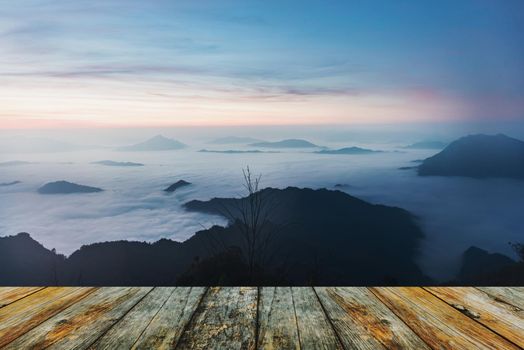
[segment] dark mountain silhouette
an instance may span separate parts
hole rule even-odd
[[[97,161],[92,163],[95,164],[96,164],[108,166],[127,167],[132,167],[143,166],[145,165],[141,163],[127,162],[121,162],[109,160],[103,160],[101,161]]]
[[[255,283],[272,284],[303,285],[312,283],[326,285],[352,285],[421,284],[429,282],[414,262],[422,234],[409,213],[398,208],[370,204],[338,191],[289,188],[262,190],[261,194],[265,200],[271,201],[271,221],[264,229],[275,234],[269,252],[272,257],[266,265],[256,267],[262,271]],[[24,259],[4,259],[1,271],[21,271],[20,263],[25,267],[23,274],[10,274],[5,278],[0,278],[0,283],[6,285],[34,284],[34,279],[40,284],[52,284],[51,280],[41,281],[50,274],[33,274],[32,266],[38,266],[39,270],[51,271],[55,260],[48,257],[58,257],[58,283],[65,285],[119,285],[230,284],[247,284],[245,263],[240,256],[244,245],[241,228],[244,223],[232,217],[229,227],[216,226],[200,231],[182,243],[164,239],[154,243],[118,241],[85,245],[62,262],[59,256],[41,247],[38,255],[33,258],[29,252]],[[220,214],[225,207],[234,214],[236,206],[249,198],[239,199],[215,199],[206,202],[194,201],[187,203],[188,209]],[[16,240],[20,246],[37,246],[37,243],[24,236],[0,238],[0,250],[9,248]]]
[[[287,261],[288,277],[291,283],[308,283],[317,270],[321,272],[315,277],[316,283],[339,283],[348,284],[383,283],[387,280],[402,283],[422,281],[424,277],[414,262],[419,240],[423,235],[407,211],[397,208],[370,204],[339,191],[303,189],[290,187],[282,190],[269,188],[261,191],[261,195],[271,208],[270,221],[278,227],[283,227],[275,239],[274,245],[277,251],[275,261]],[[185,205],[188,210],[223,215],[240,219],[242,213],[237,209],[244,207],[243,201],[248,199],[232,199],[216,198],[206,202],[192,201]]]
[[[345,188],[352,187],[348,184],[342,183],[338,183],[333,186],[336,188]]]
[[[81,185],[65,181],[57,181],[55,182],[51,182],[46,184],[38,189],[39,194],[60,194],[81,193],[89,193],[100,192],[104,189],[89,186]]]
[[[462,266],[456,281],[452,282],[453,284],[472,285],[495,285],[518,286],[524,286],[524,261],[516,262],[512,259],[502,254],[496,253],[490,253],[477,247],[471,247],[465,251],[462,257]]]
[[[153,151],[176,150],[181,149],[187,146],[176,140],[167,138],[161,135],[157,135],[157,136],[138,144],[118,148],[119,151]]]
[[[418,169],[418,174],[422,176],[434,175],[443,176],[462,176],[480,178],[494,177],[517,178],[524,178],[524,142],[501,134],[497,135],[473,135],[464,137],[452,143],[439,153],[429,158],[425,159]]]
[[[21,181],[11,181],[13,182],[0,183],[0,187],[3,187],[15,185],[21,183]]]
[[[418,169],[418,167],[416,166],[405,166],[403,167],[399,167],[398,170],[407,170]]]
[[[273,142],[259,142],[248,145],[254,147],[267,148],[316,148],[321,147],[308,141],[300,139],[286,139],[281,141]]]
[[[226,137],[218,138],[209,142],[211,144],[247,144],[259,142],[264,142],[261,140],[249,137],[227,136],[229,137]]]
[[[203,150],[199,150],[199,152],[206,153],[213,153],[232,154],[246,154],[271,153],[278,153],[280,152],[272,151],[250,150],[213,150],[201,149]]]
[[[409,149],[444,149],[447,145],[448,144],[440,141],[421,141],[423,142],[418,142],[404,147],[402,148]]]
[[[316,151],[315,153],[322,154],[342,154],[353,155],[368,154],[377,153],[381,153],[384,151],[379,151],[368,149],[361,148],[357,147],[345,147],[347,148],[343,148],[334,150],[329,150],[325,149],[325,150]]]
[[[3,285],[54,285],[58,283],[58,270],[64,263],[65,257],[45,248],[39,243],[31,238],[28,233],[20,233],[15,236],[0,237],[0,283]]]
[[[192,184],[184,180],[179,180],[171,185],[165,189],[163,190],[166,192],[173,192],[179,188],[190,185]]]

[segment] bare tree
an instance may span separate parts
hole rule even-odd
[[[248,270],[249,282],[253,283],[257,281],[257,276],[268,264],[275,252],[271,245],[273,237],[278,229],[278,225],[273,224],[270,220],[272,214],[276,208],[276,204],[272,199],[269,193],[260,190],[261,175],[254,175],[248,165],[243,171],[244,187],[246,194],[245,198],[234,201],[232,205],[225,204],[221,207],[223,213],[239,231],[243,242],[243,252]]]

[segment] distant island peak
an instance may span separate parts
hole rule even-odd
[[[479,178],[497,177],[504,178],[524,178],[524,142],[520,140],[501,134],[493,135],[477,134],[463,137],[453,142],[440,152],[435,155],[424,160],[418,168],[418,175],[423,176],[459,176]]]
[[[95,187],[87,186],[74,183],[62,180],[61,181],[49,182],[44,185],[38,189],[38,193],[43,194],[60,194],[83,193],[91,193],[102,192],[103,189]]]
[[[319,148],[321,147],[306,140],[300,139],[284,139],[284,140],[272,142],[259,142],[248,145],[252,147],[269,148]]]
[[[157,135],[143,142],[128,146],[121,147],[116,150],[123,151],[156,151],[177,150],[186,147],[186,145],[178,141],[173,139],[167,138],[161,135]]]

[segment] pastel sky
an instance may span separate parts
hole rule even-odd
[[[270,1],[82,0],[68,1],[46,0],[0,0],[0,128],[84,127],[93,126],[236,125],[384,123],[468,120],[512,120],[524,118],[524,1],[515,0],[311,1]]]

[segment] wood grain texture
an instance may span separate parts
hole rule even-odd
[[[130,311],[117,323],[110,328],[96,343],[91,346],[92,349],[116,349],[114,348],[130,349],[135,343],[140,336],[174,291],[175,287],[157,287],[146,296]]]
[[[45,287],[4,287],[0,289],[0,309],[18,300],[23,298],[44,288]]]
[[[300,345],[292,291],[291,287],[264,287],[259,290],[258,311],[258,349],[300,349]]]
[[[197,309],[188,327],[179,342],[177,349],[255,349],[257,302],[257,288],[249,287],[233,287],[229,288],[213,287],[208,290]]]
[[[1,309],[0,310],[0,347],[4,346],[30,330],[93,292],[94,288],[49,287],[40,290]]]
[[[207,288],[199,287],[177,287],[160,310],[151,321],[147,327],[133,346],[133,349],[173,349],[177,345],[180,338],[201,300]]]
[[[475,321],[466,316],[430,293],[420,288],[394,287],[369,288],[386,305],[401,319],[422,339],[431,347],[435,349],[517,349],[518,347],[494,333]]]
[[[427,345],[401,320],[394,314],[366,288],[329,287],[331,288],[316,288],[318,295],[325,307],[328,315],[346,347],[360,349],[377,349],[381,348],[392,349],[429,349]]]
[[[430,288],[424,288],[445,302],[464,314],[489,328],[505,338],[524,348],[524,311],[517,307],[497,301],[487,293],[472,287],[453,288],[434,287]]]
[[[0,300],[4,300],[6,305],[0,308],[0,349],[46,348],[57,349],[176,349],[281,349],[412,349],[515,349],[523,346],[524,332],[523,308],[524,288],[490,287],[466,288],[444,287],[400,287],[386,288],[320,287],[207,288],[201,287],[109,288],[63,287],[0,287]]]
[[[65,310],[49,319],[9,344],[5,349],[24,349],[28,348],[39,349],[43,348],[58,349],[86,349],[100,336],[123,316],[149,292],[152,288],[125,287],[127,288],[105,287],[97,290]]]
[[[524,310],[524,287],[479,287],[477,288],[487,293],[493,297],[498,301],[506,303],[514,306],[520,308],[518,309]]]
[[[300,345],[304,349],[342,349],[342,346],[338,339],[334,329],[331,325],[327,315],[326,315],[322,306],[318,299],[316,294],[312,287],[293,287],[293,297],[299,332]]]

